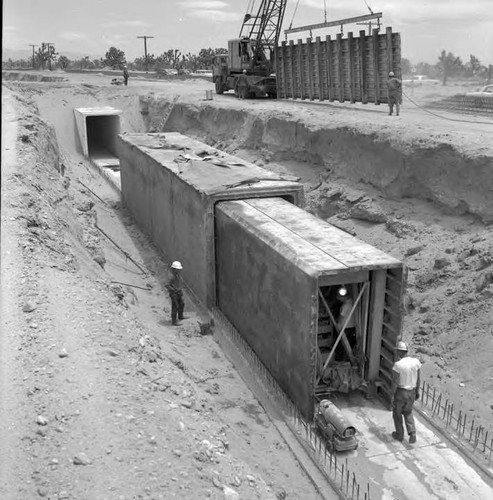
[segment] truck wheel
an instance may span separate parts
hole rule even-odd
[[[215,88],[216,94],[220,94],[219,95],[223,94],[224,91],[222,83],[220,80],[216,80],[215,83]]]

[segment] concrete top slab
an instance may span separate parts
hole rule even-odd
[[[251,163],[233,156],[178,133],[136,133],[120,135],[121,140],[126,143],[137,148],[190,185],[200,192],[211,197],[223,198],[225,194],[242,192],[255,192],[265,190],[270,192],[292,190],[302,193],[303,187],[295,177],[276,174]]]
[[[109,106],[102,107],[80,108],[75,108],[74,111],[84,116],[89,116],[112,115],[121,115],[122,111]]]
[[[349,272],[403,266],[400,261],[371,246],[280,198],[259,198],[237,201],[231,201],[221,204],[221,209],[226,210],[229,216],[242,219],[242,223],[248,225],[250,231],[255,232],[259,238],[273,247],[286,258],[295,263],[308,274],[321,276]]]

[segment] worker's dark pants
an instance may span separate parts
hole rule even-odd
[[[171,313],[172,323],[176,323],[178,319],[183,319],[184,302],[183,298],[183,293],[171,293],[170,296],[172,309],[171,307]]]
[[[124,85],[127,86],[128,84],[128,78],[124,78]]]
[[[398,388],[395,393],[394,398],[393,413],[393,417],[396,433],[399,438],[404,438],[403,417],[408,435],[415,433],[415,423],[412,413],[414,402],[416,398],[416,393],[415,389],[409,390]]]
[[[394,105],[396,106],[396,114],[399,115],[400,109],[400,97],[391,95],[389,95],[388,106],[389,104],[389,114],[392,114]]]

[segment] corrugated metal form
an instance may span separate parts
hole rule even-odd
[[[378,104],[388,102],[387,88],[386,84],[389,71],[393,71],[398,78],[401,74],[401,45],[399,33],[392,33],[392,28],[387,28],[386,33],[381,35],[375,28],[371,36],[366,35],[364,30],[359,32],[359,37],[354,37],[351,31],[345,39],[338,33],[334,39],[329,35],[323,40],[319,37],[307,39],[304,44],[302,40],[283,42],[277,50],[277,94],[279,98],[297,98],[301,99],[357,102]]]

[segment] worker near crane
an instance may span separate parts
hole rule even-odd
[[[123,73],[124,85],[126,86],[128,85],[129,73],[126,65],[124,65],[123,68]]]
[[[409,437],[409,443],[416,443],[416,431],[414,419],[412,412],[415,400],[419,398],[420,376],[421,362],[416,358],[408,356],[408,346],[404,341],[398,341],[396,348],[396,355],[398,359],[393,366],[395,391],[392,400],[392,408],[395,431],[391,433],[393,438],[398,441],[402,441],[404,436],[403,418]]]
[[[171,302],[171,321],[173,325],[178,325],[180,320],[184,319],[183,313],[184,307],[181,272],[183,268],[181,263],[178,261],[174,261],[170,267],[167,280],[165,286],[168,291]]]
[[[402,100],[402,83],[400,79],[396,78],[394,73],[389,71],[389,77],[387,81],[388,95],[389,115],[393,115],[393,110],[394,104],[396,107],[396,115],[399,116],[400,108],[400,104]]]
[[[248,96],[248,89],[249,85],[247,75],[247,70],[243,69],[241,74],[237,79],[236,83],[235,94],[238,98],[242,99],[246,99]]]

